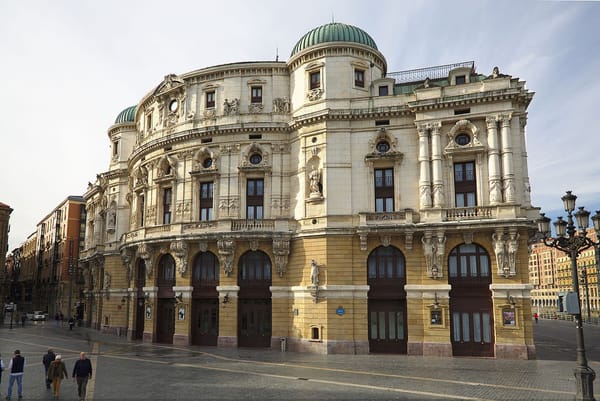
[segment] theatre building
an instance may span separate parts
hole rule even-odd
[[[525,135],[527,108],[533,96],[521,80],[494,69],[480,75],[471,61],[400,72],[388,72],[388,63],[371,36],[359,28],[341,23],[329,23],[311,30],[299,39],[287,61],[251,61],[212,66],[177,75],[169,74],[153,85],[139,103],[122,111],[107,132],[112,146],[108,171],[100,173],[84,195],[87,210],[85,245],[80,262],[86,276],[81,302],[85,306],[84,321],[92,328],[146,342],[224,347],[284,347],[291,351],[322,353],[389,353],[444,356],[473,356],[528,359],[536,355],[532,335],[530,286],[528,282],[528,238],[535,229],[539,210],[531,206]]]

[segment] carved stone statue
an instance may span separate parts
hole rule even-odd
[[[506,266],[506,262],[505,243],[502,239],[501,234],[499,239],[495,232],[492,236],[494,251],[495,253],[499,272],[503,272]]]
[[[518,244],[519,234],[515,233],[511,235],[507,245],[508,261],[508,265],[511,273],[516,272],[516,254],[518,250]]]
[[[430,271],[433,265],[433,261],[434,251],[435,246],[432,243],[431,238],[422,237],[421,241],[423,245],[423,250],[426,262],[427,270]]]
[[[435,250],[434,262],[438,269],[438,273],[442,271],[443,262],[445,251],[446,236],[439,236],[438,234]]]
[[[314,259],[312,260],[311,261],[311,273],[310,277],[311,279],[311,283],[314,287],[319,285],[319,267]]]
[[[320,176],[319,172],[317,168],[313,167],[310,173],[309,174],[309,190],[311,194],[320,194],[319,181]]]

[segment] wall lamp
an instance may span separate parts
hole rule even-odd
[[[516,303],[515,299],[511,294],[510,296],[510,292],[507,291],[507,302],[512,306],[510,307],[514,309]]]
[[[229,293],[227,293],[223,298],[223,299],[222,303],[224,304],[228,304],[230,302]]]
[[[439,302],[437,294],[437,292],[434,292],[434,301],[433,306],[432,304],[434,310],[435,310],[439,309]]]

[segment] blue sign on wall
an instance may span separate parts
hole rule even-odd
[[[340,316],[341,316],[345,314],[345,309],[341,306],[336,309],[336,314]]]

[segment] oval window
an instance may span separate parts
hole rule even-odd
[[[381,141],[377,143],[376,148],[378,152],[383,153],[389,151],[390,147],[389,143],[386,141]]]
[[[212,159],[210,158],[206,158],[205,160],[204,158],[202,165],[204,168],[208,168],[212,166]]]
[[[175,99],[173,99],[169,104],[169,109],[172,113],[173,112],[177,111],[179,104],[178,106],[178,101]]]
[[[256,154],[252,154],[249,159],[251,164],[255,164],[254,165],[261,163],[262,159],[262,157],[260,154],[254,153]]]
[[[471,141],[471,139],[469,135],[467,134],[460,134],[455,137],[455,142],[459,145],[463,146],[469,144]]]

